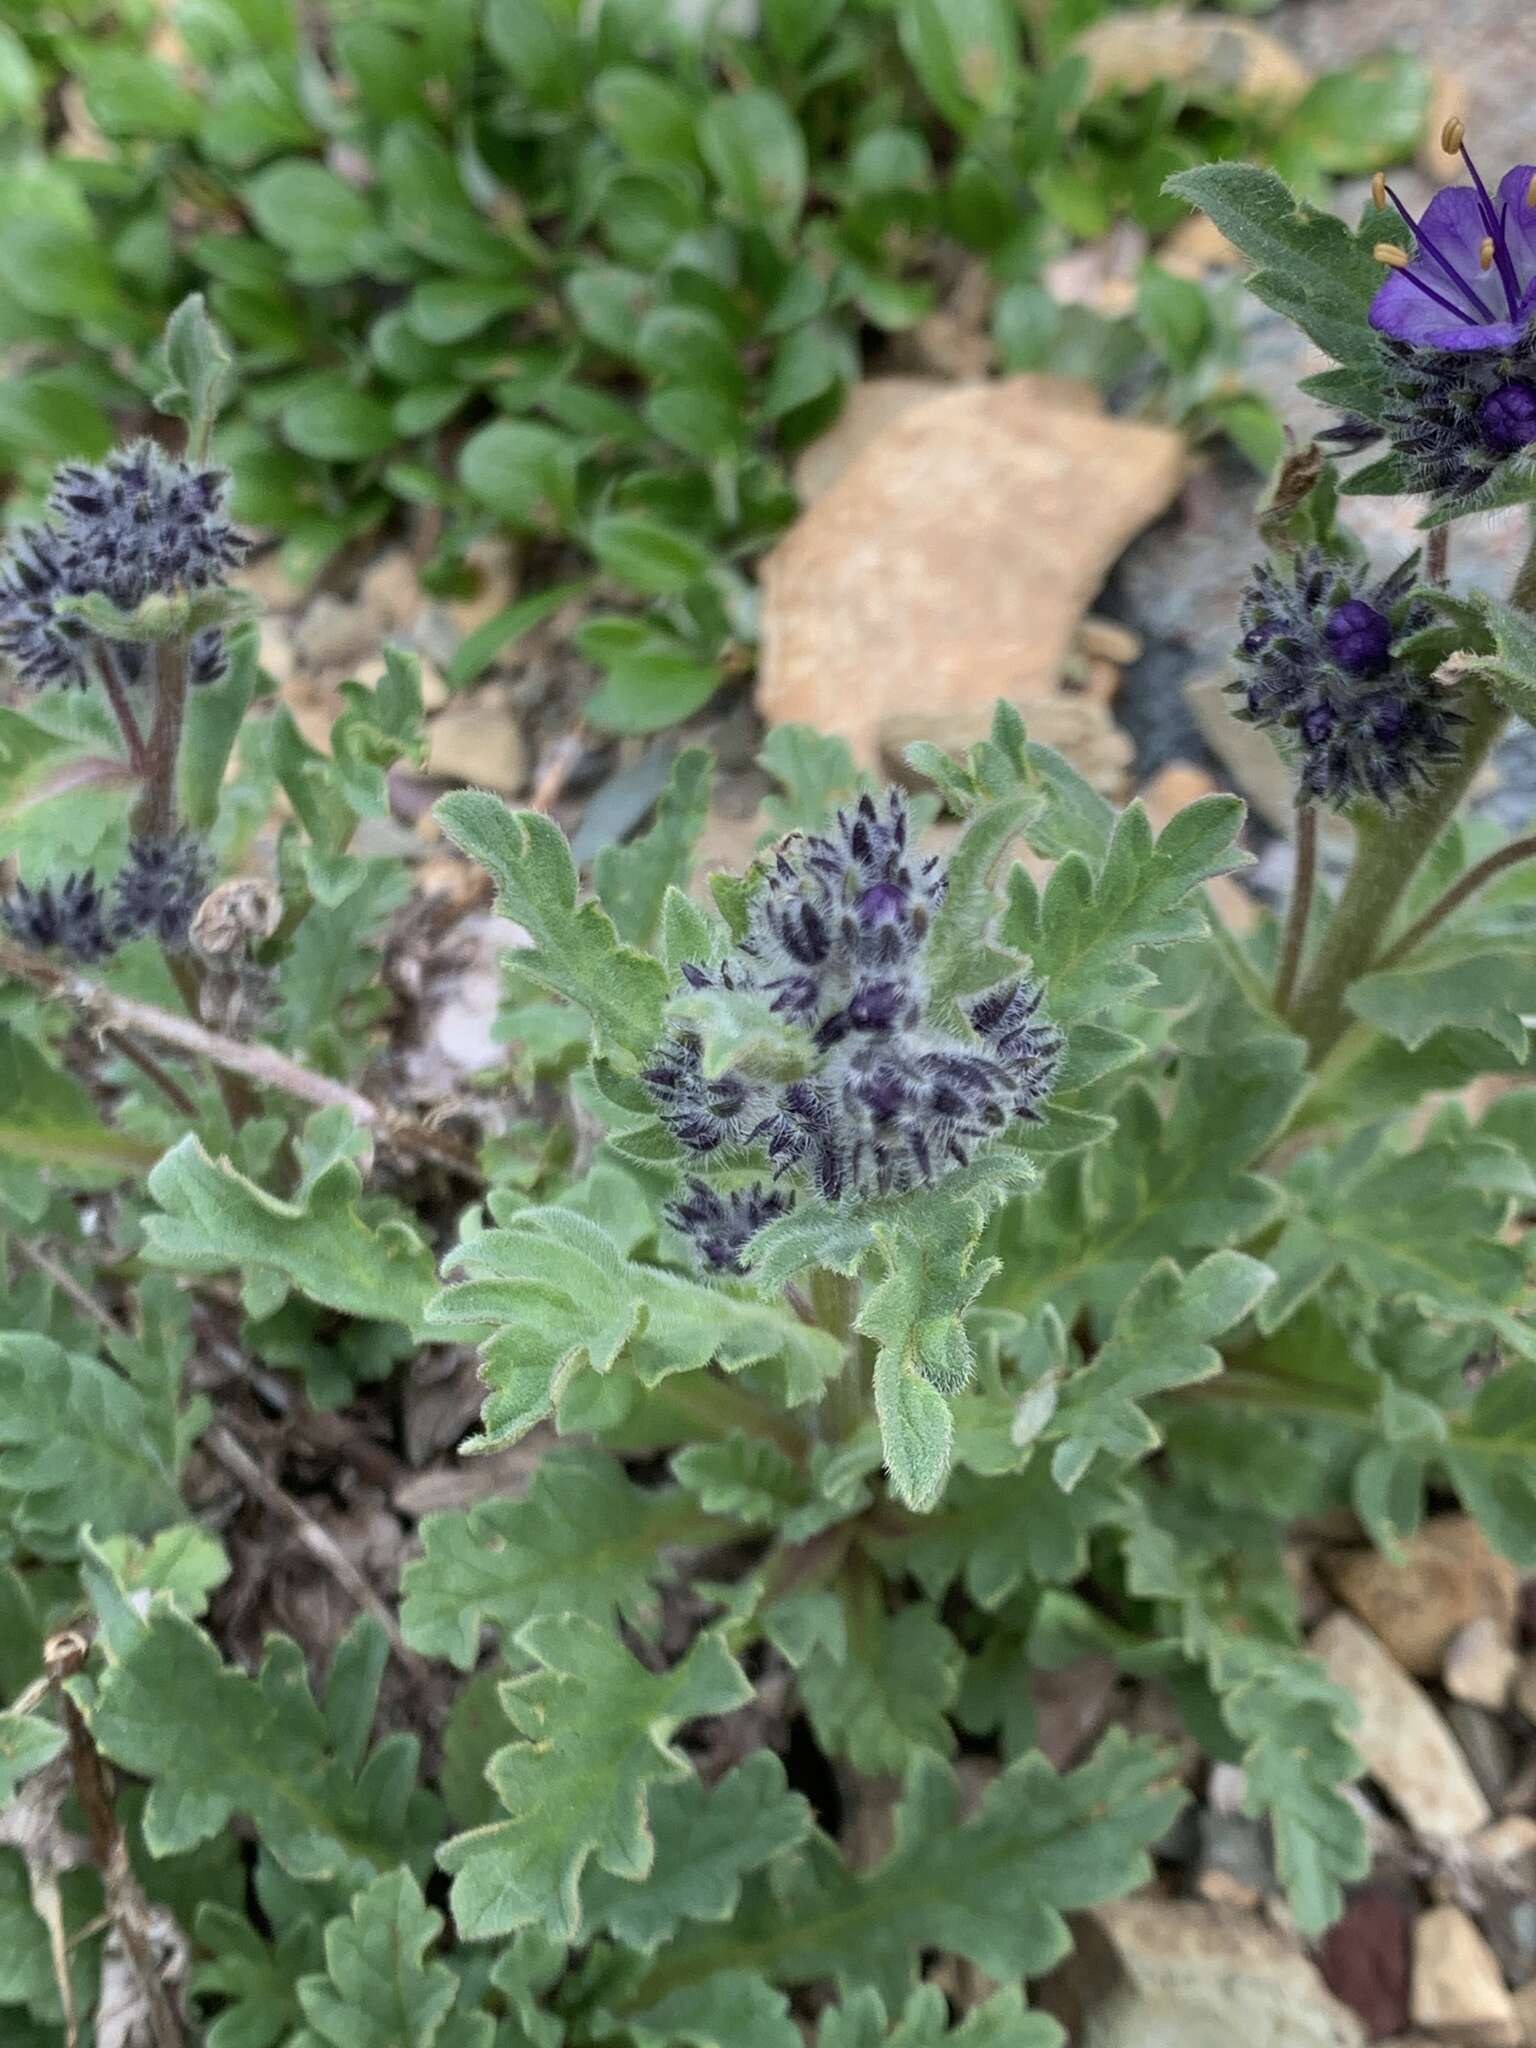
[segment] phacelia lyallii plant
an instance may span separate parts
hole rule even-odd
[[[962,753],[920,744],[876,777],[839,741],[783,726],[762,743],[765,797],[736,871],[695,873],[713,807],[708,753],[678,752],[646,822],[578,865],[603,813],[569,790],[552,813],[458,786],[420,817],[425,711],[415,661],[388,647],[376,682],[345,681],[329,732],[302,730],[236,614],[239,553],[207,435],[223,359],[200,308],[178,317],[159,403],[188,422],[188,444],[69,464],[0,572],[0,630],[17,697],[0,708],[0,836],[17,875],[0,905],[0,1282],[0,1798],[0,2040],[57,2048],[88,2037],[185,2048],[200,2037],[334,2048],[1061,2048],[1032,1992],[1068,1948],[1066,1913],[1188,1868],[1167,1850],[1187,1771],[1162,1744],[1118,1728],[1065,1769],[1035,1747],[1035,1674],[1088,1658],[1242,1771],[1263,1883],[1309,1934],[1335,1918],[1371,1860],[1352,1699],[1309,1655],[1285,1558],[1299,1518],[1397,1555],[1426,1513],[1454,1505],[1523,1570],[1536,1567],[1536,1296],[1532,1292],[1536,831],[1507,835],[1477,803],[1510,715],[1536,716],[1536,547],[1503,598],[1446,556],[1447,523],[1496,500],[1536,505],[1525,395],[1532,269],[1525,175],[1455,188],[1410,228],[1383,187],[1355,233],[1246,165],[1212,164],[1177,181],[1265,264],[1253,283],[1334,354],[1313,385],[1341,426],[1282,465],[1233,637],[1232,702],[1279,747],[1295,801],[1293,881],[1281,916],[1238,890],[1244,805],[1213,790],[1153,827],[1150,801],[1117,808],[1003,704]],[[1350,490],[1418,492],[1430,541],[1375,561],[1339,514]],[[530,134],[565,119],[557,12],[539,7],[530,98],[492,111]],[[606,113],[628,134],[674,109],[640,71],[605,86]],[[723,95],[756,151],[775,149],[756,88]],[[631,516],[581,467],[610,538]],[[897,1786],[889,1852],[867,1848]]]

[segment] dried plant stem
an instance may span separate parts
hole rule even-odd
[[[1431,530],[1426,547],[1425,568],[1426,581],[1437,586],[1442,586],[1447,582],[1451,531],[1449,524],[1443,524]]]
[[[427,1663],[405,1642],[391,1609],[337,1544],[334,1538],[274,1481],[228,1427],[220,1422],[213,1422],[199,1440],[201,1445],[246,1489],[257,1496],[268,1509],[290,1524],[308,1553],[328,1571],[349,1597],[379,1623],[398,1662],[415,1685],[424,1690],[430,1681]]]
[[[261,1110],[259,1098],[248,1081],[215,1064],[213,1073],[222,1104],[233,1129],[237,1131]],[[187,957],[162,950],[162,956],[190,1017],[197,1020],[201,1013],[201,978],[197,968]]]
[[[1499,874],[1509,868],[1536,857],[1536,833],[1510,842],[1486,857],[1461,876],[1375,963],[1375,972],[1398,966],[1444,921]]]
[[[181,2022],[167,1990],[150,1938],[151,1909],[130,1864],[123,1836],[116,1817],[111,1777],[80,1712],[62,1682],[84,1665],[88,1644],[72,1630],[49,1640],[43,1656],[65,1732],[68,1758],[76,1796],[84,1818],[93,1855],[103,1879],[107,1909],[142,2000],[154,2048],[184,2048],[185,2038]]]
[[[1286,1015],[1294,994],[1308,927],[1315,885],[1318,830],[1316,808],[1309,802],[1299,802],[1296,808],[1295,843],[1295,868],[1281,956],[1274,991],[1274,1006],[1280,1017]]]
[[[114,1338],[124,1334],[120,1325],[103,1304],[97,1301],[63,1265],[34,1244],[14,1234],[10,1240],[11,1246],[21,1258],[47,1277],[80,1312]]]
[[[134,1065],[163,1092],[180,1113],[192,1121],[196,1120],[198,1109],[193,1099],[175,1078],[149,1053],[120,1031],[109,1029],[102,1032],[103,1040]]]
[[[385,1142],[479,1183],[482,1177],[470,1150],[377,1102],[359,1091],[305,1067],[272,1048],[228,1038],[195,1021],[134,998],[118,995],[78,973],[16,947],[0,945],[0,974],[23,979],[43,993],[71,1002],[83,1016],[104,1030],[130,1033],[211,1061],[214,1066],[318,1107],[341,1106],[363,1127]]]

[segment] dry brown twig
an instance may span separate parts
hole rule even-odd
[[[83,1668],[90,1648],[85,1637],[70,1629],[52,1637],[44,1647],[44,1663],[65,1732],[67,1756],[75,1792],[85,1822],[93,1856],[103,1879],[107,1908],[155,2048],[185,2048],[182,2022],[167,1988],[165,1973],[155,1951],[153,1911],[130,1865],[125,1840],[117,1820],[110,1773],[64,1681]]]
[[[270,1047],[229,1038],[193,1020],[135,998],[117,995],[83,975],[10,946],[0,946],[0,974],[23,980],[43,994],[68,1002],[103,1033],[129,1034],[175,1048],[255,1084],[322,1107],[341,1107],[382,1142],[479,1183],[482,1178],[471,1150],[341,1082],[307,1068]]]

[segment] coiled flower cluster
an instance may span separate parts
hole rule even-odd
[[[930,1022],[924,952],[947,885],[942,862],[911,847],[907,800],[893,788],[878,802],[866,794],[824,835],[794,835],[778,847],[750,904],[747,929],[737,949],[717,967],[684,966],[689,986],[753,993],[806,1034],[810,1070],[779,1083],[732,1070],[709,1076],[699,1035],[685,1025],[660,1043],[644,1076],[662,1120],[687,1150],[704,1159],[727,1162],[748,1148],[762,1148],[777,1180],[799,1183],[828,1202],[904,1193],[964,1164],[1015,1120],[1038,1121],[1060,1060],[1062,1038],[1041,1013],[1042,991],[1018,978],[972,1002],[967,1037]],[[787,1200],[760,1183],[723,1197],[696,1180],[670,1214],[710,1266],[739,1271],[746,1242]]]
[[[150,653],[142,643],[101,640],[63,601],[98,594],[124,612],[136,610],[150,595],[171,596],[221,585],[244,558],[246,544],[223,512],[229,477],[222,469],[196,469],[143,442],[111,454],[100,465],[66,465],[55,477],[46,520],[16,534],[0,567],[0,648],[23,683],[35,688],[88,685],[98,661],[110,661],[122,682],[135,683],[146,673]],[[225,672],[226,658],[222,632],[212,627],[193,635],[187,669],[194,683],[213,683]]]
[[[1301,551],[1284,565],[1259,564],[1243,600],[1237,678],[1227,687],[1242,699],[1236,716],[1271,730],[1296,757],[1300,795],[1341,807],[1366,797],[1389,808],[1399,796],[1432,780],[1438,766],[1458,753],[1457,729],[1464,721],[1434,677],[1393,653],[1400,638],[1430,623],[1429,605],[1411,596],[1417,561],[1412,557],[1378,582],[1353,565],[1314,548]]]
[[[194,836],[182,833],[168,840],[131,838],[124,862],[109,886],[100,884],[93,870],[69,874],[61,884],[43,883],[34,890],[19,882],[0,904],[0,926],[28,951],[60,953],[83,965],[103,960],[132,939],[151,934],[168,953],[186,949],[193,919],[211,883],[215,863],[205,844]]]

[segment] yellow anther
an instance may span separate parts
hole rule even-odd
[[[1447,155],[1456,155],[1462,150],[1466,130],[1464,121],[1459,116],[1452,116],[1444,125],[1441,134],[1441,147]]]
[[[1536,209],[1536,174],[1534,174],[1526,190],[1524,198],[1524,208],[1529,209]]]
[[[1486,236],[1480,245],[1479,256],[1480,268],[1485,272],[1492,268],[1495,258],[1495,246],[1492,236]]]
[[[1371,193],[1374,206],[1379,210],[1385,209],[1388,203],[1387,183],[1384,171],[1378,170],[1374,175],[1371,182]]]
[[[1373,252],[1374,259],[1394,269],[1404,269],[1410,266],[1411,259],[1407,252],[1395,243],[1383,241],[1375,245]]]

